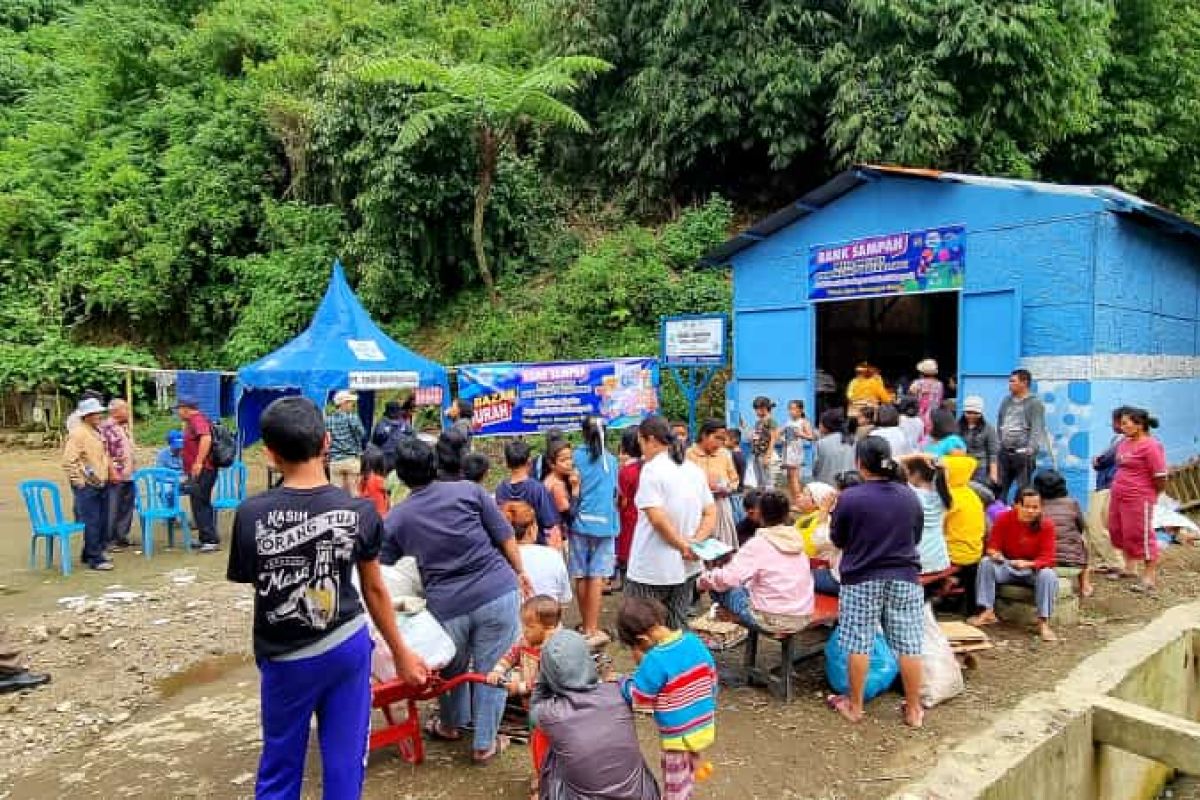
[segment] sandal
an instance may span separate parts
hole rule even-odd
[[[1139,576],[1135,573],[1120,571],[1112,572],[1107,574],[1107,579],[1111,581],[1117,581],[1134,579]]]
[[[1144,582],[1139,582],[1128,586],[1129,590],[1136,593],[1151,596],[1157,596],[1157,586],[1153,584],[1149,584]]]
[[[462,739],[462,732],[457,730],[452,734],[447,732],[442,726],[440,719],[436,716],[432,716],[426,722],[423,729],[424,733],[434,740],[449,742],[456,742]]]
[[[501,754],[509,748],[511,740],[506,736],[498,734],[491,748],[483,753],[475,752],[472,756],[474,764],[480,766],[486,765],[494,760]]]
[[[843,695],[831,694],[826,697],[825,702],[828,708],[838,713],[851,723],[857,723],[861,721],[863,717],[862,713],[856,716],[851,708],[850,699]]]

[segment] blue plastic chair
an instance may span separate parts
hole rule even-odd
[[[218,520],[221,512],[234,511],[246,497],[248,474],[246,465],[241,461],[236,461],[228,467],[219,470],[214,490],[214,497],[212,503],[215,514]]]
[[[154,525],[158,522],[165,522],[167,526],[168,546],[174,547],[175,523],[179,523],[182,529],[183,544],[189,552],[193,547],[188,514],[182,507],[182,473],[171,469],[147,468],[136,471],[133,476],[135,487],[135,508],[140,520],[143,553],[146,558],[152,557],[154,546]]]
[[[63,516],[59,486],[52,482],[41,480],[31,480],[19,483],[19,490],[24,500],[30,519],[32,530],[30,557],[30,569],[36,568],[37,540],[44,538],[46,542],[45,564],[47,569],[52,568],[55,541],[60,543],[60,559],[62,574],[68,577],[72,571],[70,536],[84,532],[84,523],[67,521]]]

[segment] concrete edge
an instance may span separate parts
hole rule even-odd
[[[1200,601],[1170,608],[1143,628],[1111,642],[1079,664],[1050,691],[1030,695],[995,721],[987,730],[961,743],[943,755],[926,775],[890,796],[890,800],[967,800],[978,797],[982,790],[1003,778],[1017,762],[1033,754],[1055,735],[1081,719],[1091,728],[1092,707],[1108,697],[1132,671],[1179,638],[1200,633]]]

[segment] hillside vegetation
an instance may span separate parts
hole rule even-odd
[[[1194,216],[1200,204],[1200,4],[1180,0],[287,0],[0,0],[0,391],[46,382],[67,391],[116,380],[99,366],[110,361],[232,368],[274,349],[306,323],[338,255],[368,308],[390,332],[446,362],[652,353],[659,315],[727,307],[727,276],[696,267],[696,258],[740,221],[792,199],[854,161],[875,161],[1073,182],[1113,183]]]

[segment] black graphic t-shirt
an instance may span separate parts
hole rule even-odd
[[[362,614],[363,607],[351,577],[357,563],[378,558],[382,539],[382,521],[368,500],[353,498],[339,487],[327,486],[305,490],[279,487],[245,500],[236,511],[227,575],[229,581],[255,584],[254,628],[254,651],[257,658],[278,658],[317,642]]]

